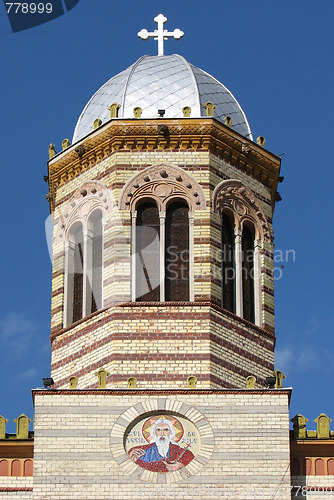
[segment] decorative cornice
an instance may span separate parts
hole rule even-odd
[[[280,158],[212,118],[182,119],[121,119],[111,120],[76,143],[55,156],[48,162],[49,176],[49,191],[47,198],[50,203],[50,210],[54,211],[56,191],[58,187],[104,159],[117,152],[144,151],[208,151],[221,158],[225,161],[255,178],[266,186],[270,188],[273,206],[278,181],[280,166]],[[161,134],[161,124],[168,133]]]
[[[192,396],[196,394],[200,396],[211,395],[229,395],[233,394],[238,395],[262,395],[266,394],[272,396],[276,396],[279,394],[283,394],[288,396],[290,401],[292,388],[285,388],[283,389],[81,389],[32,389],[33,402],[35,402],[35,396],[58,396],[75,395],[80,396],[91,395],[114,396],[137,396],[148,395],[153,396],[192,395]]]
[[[301,454],[305,452],[305,447],[312,446],[310,447],[319,446],[331,446],[334,448],[334,437],[332,436],[329,438],[324,439],[315,437],[309,438],[295,439],[292,434],[291,437],[291,446],[293,447],[293,451],[300,450],[301,450]],[[333,450],[334,453],[334,449]]]

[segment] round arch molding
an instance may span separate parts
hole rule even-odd
[[[253,223],[259,234],[256,236],[263,240],[271,242],[273,241],[273,236],[268,224],[266,217],[258,202],[254,193],[249,189],[239,180],[224,180],[217,185],[213,193],[213,210],[217,213],[221,214],[224,210],[234,213],[236,223],[241,227],[244,221],[249,221]]]
[[[79,188],[62,208],[57,221],[55,223],[55,227],[57,224],[56,237],[55,235],[56,242],[64,240],[68,230],[76,221],[80,221],[84,226],[89,217],[96,209],[100,209],[102,213],[102,219],[106,214],[115,204],[113,201],[111,193],[103,183],[99,181],[91,181],[84,184]]]
[[[201,187],[193,177],[181,168],[175,165],[163,163],[150,166],[129,180],[122,190],[119,201],[119,208],[123,210],[129,209],[132,211],[136,210],[136,205],[139,200],[147,198],[155,200],[160,211],[163,211],[171,200],[176,199],[185,199],[188,203],[190,211],[203,210],[207,207],[204,193]]]
[[[111,452],[113,457],[116,462],[123,470],[126,475],[135,477],[142,481],[153,483],[166,483],[182,481],[197,473],[210,459],[214,449],[214,436],[212,428],[205,416],[195,408],[186,403],[166,397],[157,397],[156,399],[152,399],[140,402],[129,408],[116,420],[111,430],[110,441]],[[133,462],[125,450],[125,441],[127,436],[127,432],[138,422],[150,417],[155,416],[167,417],[174,416],[176,420],[177,418],[189,421],[197,430],[200,440],[200,448],[194,459],[189,464],[177,471],[171,471],[165,474],[155,472],[141,468],[138,464]]]

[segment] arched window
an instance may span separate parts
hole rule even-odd
[[[24,461],[24,476],[33,476],[33,461],[29,459]]]
[[[310,458],[306,458],[305,461],[305,475],[310,476],[308,475],[312,475],[312,462]]]
[[[80,222],[75,222],[70,228],[67,235],[66,246],[66,265],[65,325],[67,326],[79,320],[102,307],[102,214],[100,210],[95,210],[89,217],[84,225]]]
[[[228,214],[223,212],[221,216],[221,267],[222,307],[227,310],[261,327],[261,295],[260,291],[261,283],[260,246],[260,240],[254,238],[255,229],[252,223],[248,220],[239,221],[235,214],[229,211]]]
[[[315,475],[325,475],[325,467],[324,460],[320,458],[319,458],[315,460]]]
[[[222,227],[221,231],[222,257],[222,307],[231,312],[235,313],[235,269],[234,246],[234,230],[230,220],[227,214],[223,213],[221,219]]]
[[[332,458],[330,458],[327,463],[328,469],[328,475],[334,475],[334,459]]]
[[[254,238],[252,232],[247,225],[244,224],[242,234],[242,281],[243,303],[243,318],[253,323],[255,322],[254,301]]]
[[[88,304],[87,303],[88,311],[86,312],[94,312],[102,307],[102,214],[100,210],[95,210],[88,219],[88,227],[91,232],[91,252],[88,247],[88,254],[87,256],[91,262],[91,266],[88,266],[88,281],[87,286],[89,291]]]
[[[64,262],[60,253],[56,258],[55,268],[59,268],[64,265],[64,294],[63,301],[64,305],[63,326],[66,327],[103,307],[103,229],[106,217],[114,205],[113,199],[109,191],[104,184],[99,181],[89,181],[80,187],[71,197],[63,207],[61,215],[58,219],[56,226],[55,243],[64,243]],[[57,293],[54,300],[57,302]]]
[[[11,476],[22,476],[22,463],[20,460],[16,459],[12,461],[11,466]]]
[[[157,206],[152,202],[147,202],[140,205],[137,210],[136,233],[135,232],[136,246],[136,259],[135,266],[136,270],[135,291],[135,296],[137,301],[160,301],[160,225],[159,212]]]
[[[71,228],[68,234],[67,247],[67,294],[68,298],[67,309],[67,314],[68,324],[76,321],[82,318],[83,304],[83,237],[82,224],[77,221]]]
[[[221,223],[221,250],[222,254],[221,263],[221,299],[222,307],[258,326],[262,327],[263,316],[262,303],[262,286],[266,286],[268,279],[262,270],[262,251],[265,243],[272,245],[272,234],[266,217],[253,192],[236,179],[223,180],[215,189],[213,195],[213,210],[220,215]],[[266,262],[270,259],[266,258]]]
[[[132,232],[132,266],[134,278],[133,282],[132,299],[138,301],[189,301],[190,289],[189,243],[191,234],[188,204],[184,201],[172,201],[164,212],[154,201],[146,200],[135,207],[137,212],[133,215]]]
[[[189,209],[186,203],[182,202],[176,202],[168,206],[166,217],[165,269],[165,301],[189,301]]]
[[[4,460],[0,460],[0,476],[8,476],[9,474],[9,462],[7,460],[3,459]]]

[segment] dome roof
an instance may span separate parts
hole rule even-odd
[[[214,118],[222,122],[227,114],[232,118],[232,129],[252,140],[251,131],[244,112],[230,91],[213,77],[204,71],[189,63],[180,55],[159,56],[143,56],[132,65],[105,83],[93,96],[87,104],[79,118],[74,131],[73,142],[80,140],[93,130],[93,121],[98,118],[104,123],[110,120],[110,111],[108,107],[114,103],[119,104],[118,118],[134,118],[133,108],[138,107],[142,108],[141,118],[159,118],[158,109],[165,109],[164,118],[183,118],[183,107],[191,107],[190,118],[197,118],[206,116],[203,104],[209,101],[215,105]]]

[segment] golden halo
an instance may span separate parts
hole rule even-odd
[[[142,427],[142,434],[145,439],[149,444],[151,440],[150,431],[151,428],[157,420],[162,419],[169,420],[172,424],[175,430],[176,434],[173,440],[177,443],[182,438],[184,433],[184,429],[182,424],[175,416],[169,415],[153,415],[147,419],[144,423]]]

